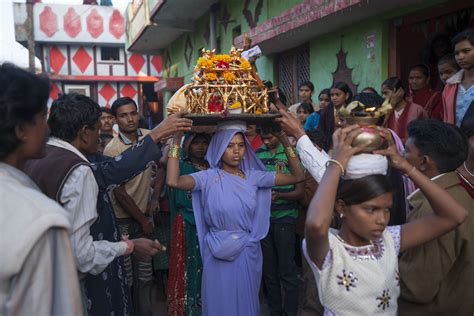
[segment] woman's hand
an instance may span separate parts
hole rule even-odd
[[[385,149],[377,150],[372,153],[376,154],[385,155],[388,159],[391,166],[401,171],[406,174],[410,172],[413,167],[405,158],[401,156],[396,147],[391,132],[385,129],[382,133],[388,144],[388,147]]]
[[[392,106],[393,107],[399,103],[403,98],[405,94],[405,92],[403,88],[401,87],[395,91],[391,96],[389,101]]]
[[[351,125],[346,127],[337,129],[332,136],[333,142],[332,159],[334,159],[341,163],[344,168],[346,168],[348,162],[351,157],[356,154],[359,153],[371,144],[371,140],[364,143],[354,147],[351,145],[353,141],[362,131],[358,125]]]

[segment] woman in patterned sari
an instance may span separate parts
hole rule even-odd
[[[169,193],[172,227],[172,236],[171,255],[169,269],[168,294],[168,315],[185,315],[190,316],[201,315],[201,291],[202,263],[200,253],[195,220],[192,207],[191,191],[175,189],[170,188]],[[208,169],[208,164],[205,157],[210,140],[210,136],[204,133],[186,134],[183,145],[183,153],[180,163],[180,175],[188,175],[199,171]]]

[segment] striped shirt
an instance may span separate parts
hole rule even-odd
[[[263,163],[268,171],[274,171],[278,173],[290,173],[286,154],[285,154],[283,145],[280,143],[274,155],[264,144],[257,152],[257,156]],[[298,205],[296,201],[282,199],[278,199],[272,202],[271,207],[271,220],[286,218],[296,218],[298,215]],[[274,191],[284,193],[294,191],[295,187],[294,185],[288,185],[284,186],[276,186],[271,189]]]

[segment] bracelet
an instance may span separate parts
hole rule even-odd
[[[292,147],[286,147],[284,150],[287,157],[289,158],[293,158],[297,157],[297,155],[296,150]]]
[[[178,145],[174,145],[170,147],[168,154],[168,158],[180,158],[180,146]]]
[[[341,170],[341,176],[344,176],[345,174],[345,170],[342,164],[338,161],[334,159],[329,159],[326,163],[326,167],[327,167],[332,163],[338,166]]]

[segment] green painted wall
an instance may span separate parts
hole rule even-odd
[[[382,82],[387,76],[388,44],[387,37],[388,29],[383,21],[365,21],[365,22],[318,37],[310,42],[310,65],[311,79],[315,85],[315,89],[316,93],[323,89],[331,86],[333,82],[333,74],[337,68],[337,54],[341,48],[346,54],[346,63],[348,68],[352,69],[352,81],[358,88],[359,91],[368,86],[374,87],[378,91]],[[374,48],[366,48],[367,37],[375,34],[375,44]],[[349,77],[347,81],[351,80]]]
[[[205,39],[204,35],[209,24],[209,14],[206,14],[196,21],[196,31],[183,35],[168,47],[171,61],[171,66],[165,70],[165,76],[172,77],[179,76],[183,76],[186,83],[190,81],[191,75],[196,61],[200,54],[200,49],[210,47]],[[221,52],[227,53],[233,45],[233,39],[240,26],[240,33],[247,32],[250,28],[249,24],[242,13],[244,6],[244,1],[238,0],[225,1],[220,1],[221,8],[217,15],[217,36],[220,40],[220,44]],[[261,24],[269,18],[275,16],[301,2],[303,0],[276,1],[267,0],[263,0],[261,11],[257,22]],[[274,56],[263,56],[257,62],[257,67],[263,78],[274,80]],[[185,45],[188,35],[193,48],[190,65],[187,65],[185,59]],[[227,25],[222,24],[223,14],[226,10],[230,15]],[[249,7],[250,11],[254,13],[258,0],[251,0]]]
[[[333,81],[332,76],[337,67],[337,54],[341,48],[347,53],[346,62],[348,67],[352,69],[352,82],[358,86],[358,91],[369,85],[379,91],[382,82],[388,77],[389,33],[389,23],[391,19],[446,1],[447,0],[429,0],[422,3],[400,9],[375,17],[318,37],[310,41],[310,74],[317,93],[324,88],[330,87]],[[209,23],[209,14],[206,14],[196,21],[196,30],[191,33],[184,34],[167,48],[170,58],[170,67],[165,69],[164,74],[169,77],[182,76],[186,84],[190,81],[192,72],[201,48],[209,48],[204,36]],[[233,44],[233,39],[239,26],[241,34],[251,28],[242,13],[244,4],[243,0],[220,0],[221,7],[217,15],[217,36],[220,40],[221,52],[227,53]],[[304,0],[290,0],[284,1],[264,0],[258,22],[260,24],[303,1]],[[256,64],[261,78],[277,82],[275,67],[276,61],[276,55],[270,55],[259,58]],[[185,44],[188,36],[193,48],[189,66],[185,62]],[[375,48],[368,49],[366,44],[368,35],[375,35]],[[251,0],[249,8],[251,12],[255,11],[258,0]],[[225,10],[229,13],[227,26],[223,24]],[[165,101],[170,97],[170,93],[165,93]],[[167,66],[165,53],[164,65]]]
[[[200,50],[204,48],[208,49],[209,46],[204,37],[209,24],[209,14],[207,13],[196,21],[194,32],[185,34],[175,41],[165,50],[164,57],[164,77],[184,77],[184,82],[189,83],[197,59],[200,55]],[[239,28],[241,33],[249,31],[250,27],[246,19],[242,13],[244,9],[244,1],[238,0],[229,0],[231,1],[220,0],[221,9],[217,14],[217,37],[220,41],[221,53],[227,53],[233,45],[233,39]],[[277,1],[269,0],[262,0],[262,6],[258,20],[259,25],[271,17],[275,16],[303,1],[301,0]],[[274,70],[275,55],[268,55],[258,59],[256,64],[260,75],[262,79],[272,80],[274,83],[276,74]],[[189,66],[187,64],[185,58],[185,46],[188,36],[193,48]],[[259,0],[251,0],[249,7],[250,11],[254,13]],[[229,14],[227,26],[222,23],[224,19],[223,14],[226,10]],[[168,50],[170,58],[169,67],[166,67],[166,50]],[[169,93],[165,93],[164,97],[165,105],[171,96]]]
[[[346,60],[347,66],[352,69],[352,82],[358,86],[358,92],[368,86],[375,88],[379,92],[383,81],[388,78],[389,54],[390,49],[389,44],[389,24],[391,19],[433,6],[440,3],[446,2],[446,0],[429,0],[418,4],[391,11],[378,17],[370,18],[353,25],[319,37],[310,41],[310,65],[311,79],[315,85],[315,89],[316,93],[325,88],[330,87],[333,82],[332,75],[336,70],[337,66],[337,59],[336,55],[342,46],[343,51],[347,53]],[[367,36],[375,34],[375,47],[369,50],[366,45]]]

